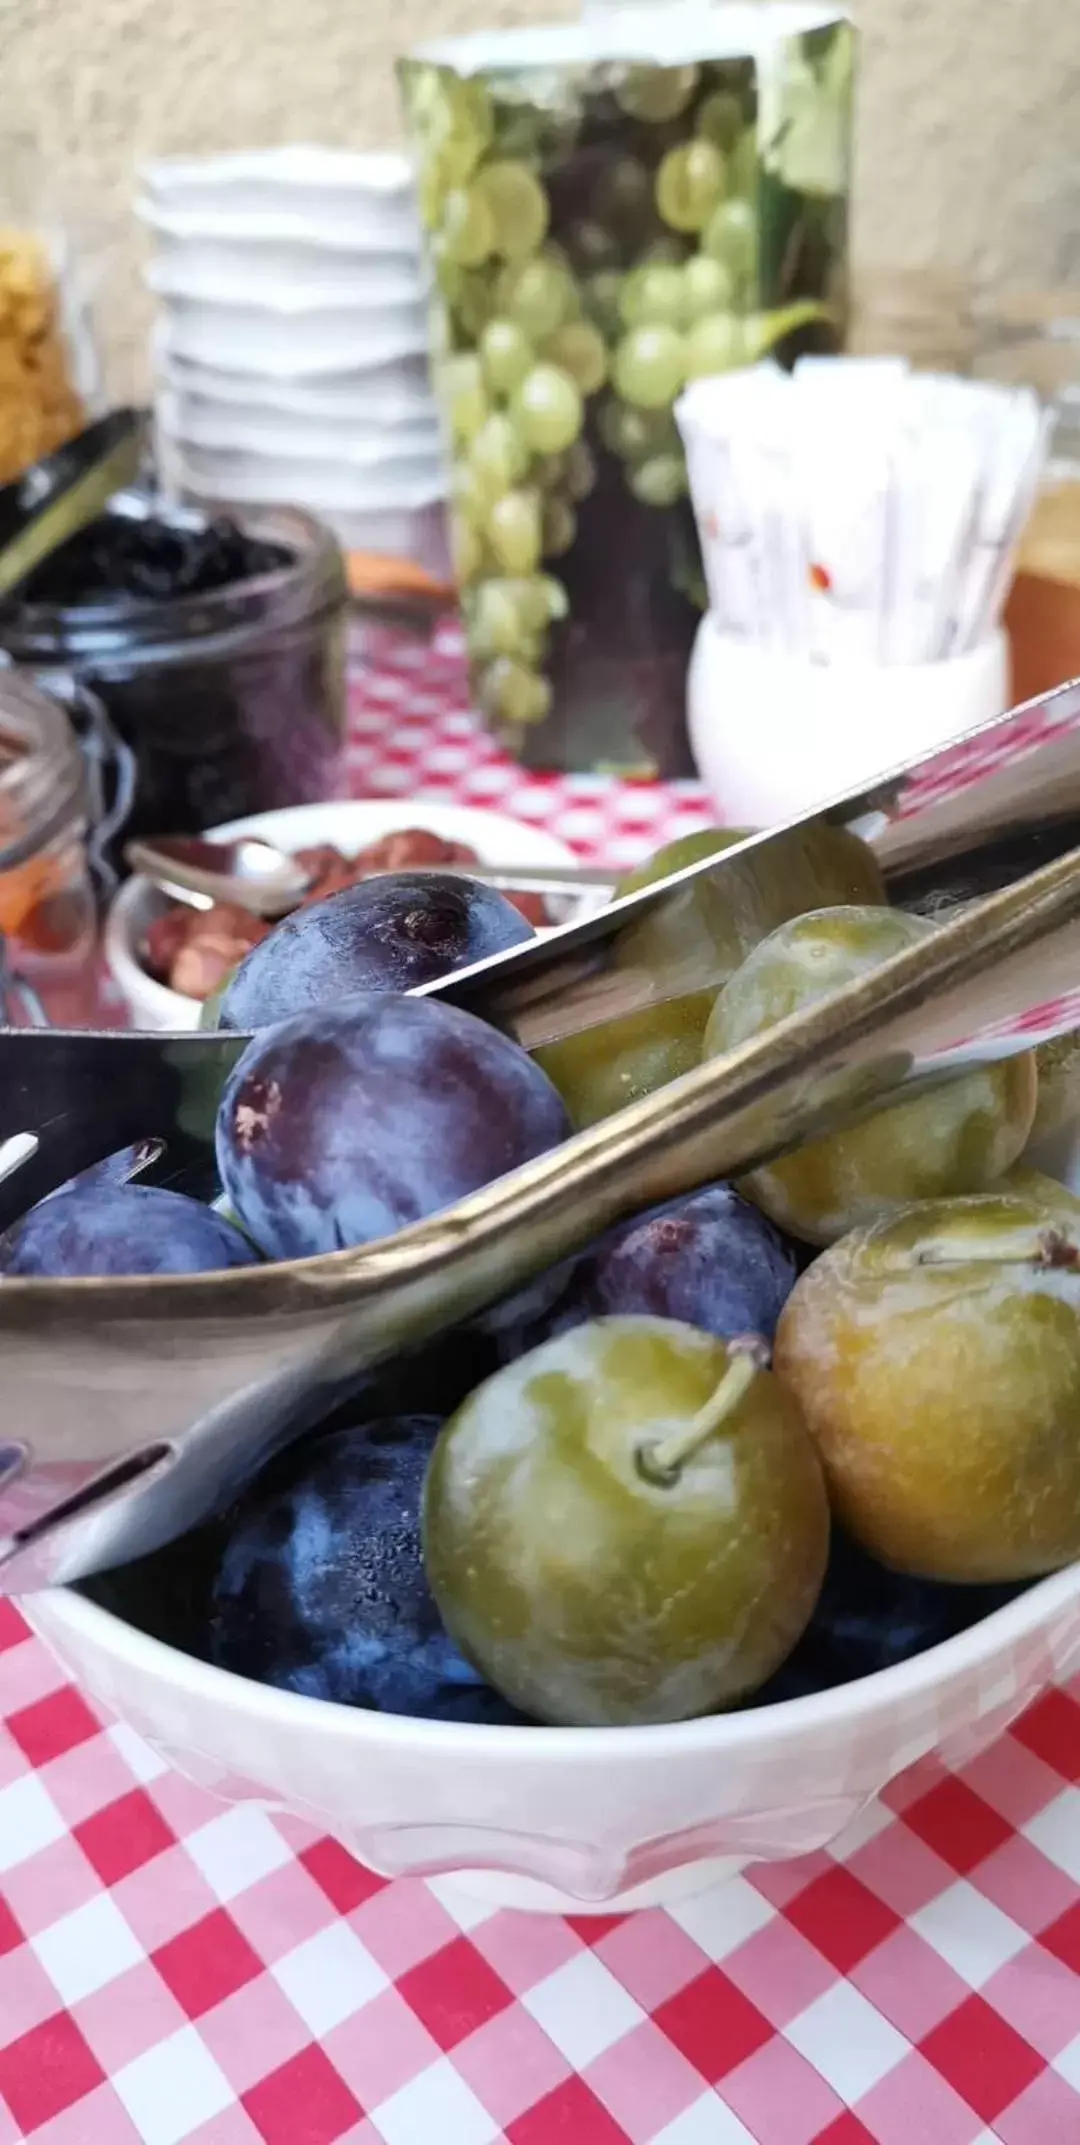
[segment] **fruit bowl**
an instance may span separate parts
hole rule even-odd
[[[799,1856],[827,1847],[860,1823],[874,1827],[873,1801],[904,1769],[933,1752],[948,1766],[961,1767],[991,1743],[1045,1686],[1080,1670],[1080,1563],[1038,1582],[955,1634],[909,1658],[846,1683],[673,1725],[593,1729],[487,1725],[406,1717],[327,1702],[233,1675],[184,1649],[195,1641],[189,1598],[197,1593],[200,1537],[194,1537],[87,1593],[63,1587],[29,1596],[23,1612],[81,1688],[133,1726],[184,1775],[225,1799],[294,1813],[333,1835],[380,1875],[441,1876],[493,1905],[550,1912],[605,1913],[669,1903],[732,1876],[749,1862]],[[1069,1126],[1037,1154],[1075,1190],[1080,1183],[1080,1128]]]
[[[349,857],[398,829],[418,828],[473,848],[484,862],[517,867],[570,867],[576,861],[570,849],[550,834],[504,814],[423,799],[340,801],[286,808],[238,820],[208,830],[211,839],[258,833],[289,853],[323,844],[335,846]],[[168,904],[147,879],[136,874],[124,884],[113,903],[105,924],[104,947],[109,972],[136,1027],[165,1033],[198,1028],[200,1003],[156,980],[143,964],[138,951],[148,925]],[[581,903],[594,904],[595,896],[584,895]]]
[[[167,1640],[190,1638],[190,1573],[198,1558],[198,1535],[128,1571],[122,1582],[129,1617],[71,1587],[34,1594],[21,1604],[28,1619],[82,1689],[133,1726],[184,1775],[225,1799],[295,1813],[337,1838],[369,1867],[388,1877],[440,1875],[490,1905],[555,1913],[608,1913],[668,1904],[733,1876],[749,1862],[797,1857],[829,1846],[862,1822],[873,1828],[873,1800],[905,1769],[932,1752],[948,1767],[962,1767],[1001,1734],[1045,1686],[1080,1671],[1080,1563],[1038,1582],[958,1633],[901,1662],[840,1685],[672,1725],[589,1729],[479,1725],[380,1713],[315,1699],[228,1673]],[[1080,1187],[1080,1125],[1070,1123],[1030,1155],[1075,1191]]]
[[[917,1267],[979,1268],[978,1280],[943,1277],[959,1310],[979,1295],[988,1345],[978,1354],[992,1372],[993,1448],[967,1444],[967,1460],[987,1479],[1006,1482],[1009,1513],[990,1513],[993,1532],[1008,1538],[979,1564],[973,1550],[965,1571],[915,1553],[894,1560],[902,1571],[933,1574],[921,1604],[907,1581],[895,1581],[883,1561],[890,1553],[860,1526],[854,1500],[835,1499],[835,1557],[824,1572],[824,1592],[793,1652],[762,1665],[755,1681],[730,1657],[743,1644],[745,1621],[735,1625],[724,1601],[725,1640],[737,1628],[738,1648],[728,1648],[706,1702],[740,1710],[704,1712],[685,1686],[661,1695],[657,1678],[682,1669],[711,1644],[716,1625],[694,1619],[677,1629],[668,1605],[694,1603],[719,1565],[713,1534],[692,1574],[683,1560],[671,1585],[667,1562],[674,1536],[658,1543],[654,1498],[689,1494],[677,1508],[679,1557],[700,1540],[700,1496],[683,1463],[693,1469],[701,1459],[701,1495],[710,1495],[741,1556],[751,1527],[753,1570],[741,1602],[761,1612],[761,1627],[787,1627],[786,1578],[796,1557],[820,1578],[825,1565],[802,1539],[808,1500],[785,1461],[784,1481],[773,1475],[751,1518],[740,1481],[749,1480],[736,1449],[734,1408],[757,1405],[749,1383],[765,1365],[753,1359],[773,1331],[774,1310],[740,1313],[738,1325],[722,1324],[712,1298],[719,1276],[726,1287],[731,1255],[696,1258],[702,1239],[675,1227],[669,1198],[738,1197],[728,1182],[702,1187],[707,1170],[701,1144],[694,1147],[692,1174],[636,1176],[633,1199],[605,1206],[597,1153],[610,1164],[612,1146],[642,1162],[652,1139],[677,1140],[702,1095],[714,1142],[707,1148],[713,1178],[753,1180],[761,1208],[776,1203],[762,1180],[772,1154],[779,1170],[800,1161],[792,1125],[806,1126],[802,1157],[828,1146],[810,1035],[826,1060],[829,1111],[867,1100],[878,1088],[862,1075],[884,1068],[886,1093],[896,1083],[886,1038],[901,1035],[907,1062],[932,1063],[937,1050],[952,1065],[959,1030],[947,1023],[974,1018],[971,981],[993,961],[993,999],[976,996],[980,1011],[1032,1008],[1031,944],[1052,938],[1063,912],[1075,924],[1080,867],[1073,851],[960,912],[933,930],[925,918],[890,910],[883,903],[798,909],[790,832],[762,844],[784,869],[769,881],[787,908],[797,911],[738,958],[709,1013],[702,1044],[707,1060],[676,1085],[653,1090],[563,1148],[553,1171],[566,1214],[541,1211],[547,1267],[541,1272],[535,1236],[516,1264],[521,1245],[505,1229],[498,1238],[500,1280],[506,1300],[490,1321],[493,1269],[439,1294],[440,1328],[451,1353],[439,1358],[427,1417],[436,1414],[442,1440],[434,1467],[428,1462],[421,1512],[415,1521],[399,1500],[391,1526],[373,1521],[365,1538],[348,1490],[337,1506],[309,1499],[314,1460],[309,1447],[302,1458],[306,1479],[284,1531],[268,1519],[254,1555],[255,1527],[238,1557],[252,1467],[272,1456],[275,1414],[293,1396],[272,1375],[279,1328],[288,1315],[292,1227],[304,1233],[301,1256],[310,1261],[329,1231],[352,1243],[384,1240],[350,1211],[343,1229],[345,1202],[368,1196],[364,1171],[379,1167],[378,1198],[403,1185],[421,1137],[435,1195],[453,1217],[452,1189],[448,1193],[442,1175],[476,1163],[484,1143],[471,1116],[464,1137],[441,1115],[451,1091],[450,1062],[434,1047],[439,1028],[468,1018],[460,1009],[392,988],[334,1006],[320,999],[309,1026],[288,1022],[259,1032],[225,1092],[218,1183],[272,1263],[255,1277],[265,1315],[248,1319],[245,1334],[259,1367],[227,1425],[238,1436],[217,1458],[243,1471],[210,1479],[211,1468],[200,1476],[198,1509],[177,1501],[193,1485],[190,1440],[180,1460],[191,1463],[186,1479],[173,1461],[169,1530],[139,1532],[139,1500],[153,1482],[134,1493],[121,1527],[97,1537],[97,1553],[91,1562],[89,1536],[73,1548],[83,1506],[64,1548],[55,1529],[52,1549],[69,1560],[36,1564],[30,1579],[104,1570],[112,1560],[100,1553],[105,1538],[130,1557],[168,1539],[173,1545],[79,1590],[59,1589],[30,1600],[31,1622],[87,1691],[139,1728],[172,1763],[226,1798],[294,1811],[330,1832],[381,1873],[444,1876],[496,1902],[551,1911],[618,1911],[661,1902],[698,1889],[754,1860],[797,1856],[826,1846],[858,1823],[875,1828],[870,1805],[888,1782],[930,1751],[956,1766],[994,1739],[1048,1681],[1068,1676],[1080,1664],[1080,1562],[1029,1585],[1055,1560],[1024,1531],[1029,1514],[1075,1517],[1073,1359],[1065,1347],[1059,1400],[1044,1380],[1023,1379],[1031,1359],[1031,1304],[1038,1335],[1071,1299],[1065,1299],[1059,1276],[1080,1269],[1075,1192],[1044,1186],[1006,1201],[995,1189],[986,1201],[999,1237],[971,1234],[967,1207],[952,1239],[944,1222],[919,1209],[925,1234],[916,1256],[869,1266],[870,1279],[909,1289],[902,1306],[904,1362],[934,1377],[926,1413],[945,1405],[945,1381],[940,1375],[939,1297],[922,1293],[913,1301],[909,1285]],[[650,1332],[613,1334],[617,1319],[595,1324],[594,1289],[600,1264],[609,1283],[614,1268],[610,1223],[642,1215],[647,1191],[666,1194],[652,1221],[662,1222],[651,1256],[658,1260],[662,1245],[678,1247],[667,1281],[704,1273],[699,1315],[664,1326],[663,1314],[639,1320]],[[947,1148],[973,1112],[994,1140],[1006,1130],[1010,1152],[969,1153],[965,1134],[964,1167],[1002,1181],[1018,1160],[1036,1119],[1037,1071],[1027,1049],[1014,1056],[1023,1075],[1023,1108],[989,1106],[999,1076],[993,1067],[951,1073],[925,1093],[895,1104],[889,1168],[913,1139],[911,1112],[938,1094],[952,1099],[941,1115]],[[525,1171],[495,1183],[536,1182],[550,1168],[549,1099],[536,1085],[543,1068],[533,1067],[495,1021],[467,1053],[469,1091],[494,1097],[492,1121],[540,1149],[535,1180]],[[358,1396],[357,1370],[374,1369],[392,1355],[395,1377],[417,1367],[405,1344],[421,1343],[427,1376],[432,1325],[402,1318],[395,1328],[385,1323],[385,1298],[343,1303],[338,1356],[326,1347],[322,1360],[328,1370],[348,1369],[346,1380],[315,1380],[307,1399],[322,1399],[305,1420],[327,1431],[332,1396],[351,1407]],[[409,1713],[372,1710],[402,1703],[404,1685],[390,1691],[385,1672],[418,1671],[418,1639],[428,1639],[399,1589],[372,1586],[371,1544],[388,1560],[387,1539],[404,1540],[412,1529],[419,1578],[426,1581],[437,1639],[458,1646],[457,1665],[439,1656],[440,1683],[455,1682],[454,1703],[416,1704],[408,1693]],[[794,1290],[783,1301],[774,1362],[777,1373],[787,1366],[787,1393],[796,1392],[818,1439],[831,1490],[848,1496],[827,1445],[820,1378],[812,1394],[792,1371],[803,1328],[793,1315],[801,1288],[820,1318],[822,1272],[838,1270],[831,1244],[815,1264],[800,1267]],[[571,1654],[601,1674],[585,1708],[568,1686],[535,1703],[512,1663],[489,1658],[488,1639],[511,1642],[541,1629],[555,1676]],[[619,950],[635,919],[639,929],[671,921],[671,901],[696,882],[662,864],[659,900],[648,887],[626,896],[618,910],[588,919],[583,935],[591,946],[607,933]],[[200,1269],[197,1292],[170,1287],[175,1302],[198,1302],[200,1319],[223,1359],[220,1337],[245,1278]],[[145,1383],[138,1387],[129,1350],[113,1391],[145,1436],[143,1416],[159,1404],[161,1377],[149,1359]],[[303,1109],[291,1115],[302,1127],[305,1158],[299,1197],[282,1204],[275,1186],[293,1187],[298,1172],[274,1175],[279,1144],[290,1137],[290,1098],[299,1077]],[[46,1428],[66,1435],[71,1413],[53,1378],[41,1377],[39,1354],[28,1385]],[[869,1184],[882,1126],[894,1105],[871,1109],[836,1127],[865,1148]],[[538,1319],[585,1307],[585,1333],[571,1324],[536,1352],[518,1345]],[[752,845],[723,861],[708,858],[709,885],[724,877],[729,896],[753,880]],[[583,1253],[564,1294],[522,1301],[521,1285],[541,1275],[546,1284],[566,1253]],[[813,1232],[823,1217],[841,1252],[859,1237],[837,1212],[800,1212],[797,1232],[807,1247],[818,1240]],[[488,1698],[498,1696],[509,1710],[462,1715],[457,1702],[465,1677],[490,1675]],[[594,1387],[607,1445],[594,1441],[587,1380],[601,1353],[622,1350],[615,1374],[599,1365],[608,1382]],[[383,1130],[377,1150],[355,1139],[338,1073],[362,1099],[357,1122],[377,1121]],[[872,860],[830,831],[827,852],[846,883]],[[372,1408],[373,1386],[365,1381],[363,1422],[384,1455],[395,1436],[384,1410]],[[1054,939],[1056,953],[1039,971],[1041,989],[1067,983],[1066,959],[1075,941]],[[419,1117],[382,1115],[380,1080],[388,1067],[395,1101],[410,1090]],[[49,1346],[55,1360],[58,1302],[80,1316],[78,1287],[43,1296],[50,1310]],[[956,1418],[973,1406],[976,1386],[971,1349],[959,1351],[963,1390],[956,1394]],[[0,1288],[3,1321],[34,1307],[14,1268],[11,1294]],[[304,1636],[320,1625],[329,1642],[320,1658],[286,1653],[294,1635]],[[1017,1386],[999,1375],[1001,1336],[1019,1333]],[[493,1604],[486,1635],[477,1620],[474,1580],[489,1570]],[[95,1322],[88,1362],[99,1397],[107,1321]],[[562,973],[560,946],[527,947],[525,965]],[[915,1389],[887,1370],[897,1330],[887,1333],[879,1391],[887,1394]],[[565,1447],[572,1465],[548,1475],[555,1501],[532,1495],[554,1453]],[[752,1014],[766,1031],[750,1044],[728,1035],[724,1024]],[[190,1378],[198,1382],[202,1360],[195,1326],[182,1336]],[[42,1201],[34,1228],[48,1238],[57,1224],[58,1202]],[[864,1042],[869,1024],[875,1060],[843,1055],[852,1035]],[[398,1046],[406,1026],[414,1037],[424,1027],[432,1050],[412,1053]],[[900,1187],[874,1175],[873,1199],[894,1207]],[[486,1349],[503,1366],[479,1388],[475,1371]],[[1069,1462],[1047,1491],[1047,1420],[1054,1430],[1049,1459]],[[40,1530],[12,1531],[12,1541],[33,1554],[41,1546]],[[607,1722],[608,1726],[530,1726],[521,1709],[549,1721]],[[800,966],[790,954],[794,942],[815,945],[819,958]],[[805,864],[820,828],[799,832],[795,850]],[[992,1585],[992,1593],[953,1583],[949,1603],[940,1600],[942,1578]],[[700,1453],[729,1415],[724,1452]],[[919,1181],[932,1147],[919,1115]],[[263,1650],[257,1658],[239,1642],[241,1617]],[[735,904],[726,904],[716,919],[719,936],[734,928]],[[492,1410],[490,1390],[507,1368],[513,1381]],[[731,1341],[722,1375],[712,1358],[721,1333]],[[1026,1459],[1013,1465],[1012,1425],[1021,1427]],[[381,1347],[365,1356],[359,1352],[375,1318]],[[641,1261],[638,1281],[650,1292],[662,1279]],[[761,1112],[762,1096],[778,1112],[777,1094],[793,1114],[768,1117]],[[593,1156],[592,1174],[573,1175],[574,1156]],[[301,964],[305,991],[316,979],[314,954]],[[241,1504],[220,1522],[205,1515],[223,1510],[241,1488]],[[532,1586],[533,1621],[521,1620],[518,1605]],[[815,1640],[796,1661],[835,1582]],[[453,1247],[463,1266],[474,1247],[457,1235]],[[757,1431],[743,1450],[761,1472]],[[179,1527],[200,1518],[207,1531],[179,1538]],[[813,1001],[792,1028],[791,999]],[[329,1649],[351,1656],[339,1681]],[[882,1227],[895,1231],[912,1217],[891,1214]],[[951,1421],[934,1450],[951,1453]],[[671,1724],[692,1702],[702,1717]],[[627,1664],[638,1685],[609,1678]],[[525,1486],[496,1504],[503,1482]],[[191,1039],[177,1038],[168,1047],[183,1058]],[[770,1515],[783,1499],[784,1517],[777,1533]],[[89,1507],[100,1529],[107,1499]],[[741,927],[753,931],[761,913],[745,913]],[[604,1531],[608,1477],[615,1499]],[[388,881],[361,890],[382,900]],[[334,1137],[315,1141],[314,1128],[326,1123]],[[676,1379],[669,1362],[676,1351],[685,1358]],[[884,942],[903,939],[907,950],[890,953]],[[161,1446],[148,1448],[150,1467],[158,1467]],[[170,1362],[180,1353],[174,1331],[167,1350]],[[1077,1116],[1071,1098],[1057,1124]],[[464,1200],[448,1226],[460,1232]],[[396,1206],[389,1229],[404,1238]],[[331,1080],[317,1095],[308,1076]],[[980,1196],[969,1191],[956,1194],[973,1208]],[[857,1091],[846,1085],[848,1069],[860,1075]],[[719,960],[723,948],[711,938],[710,959]],[[698,1367],[690,1380],[688,1354],[696,1351]],[[131,1392],[141,1393],[143,1408],[131,1410]],[[1063,1028],[1067,998],[1055,1000]],[[1059,1554],[1076,1556],[1071,1535]],[[912,982],[926,995],[912,1006]],[[348,1552],[335,1563],[335,1545],[344,1542]],[[192,1414],[186,1391],[181,1402],[185,1420]],[[1076,1183],[1075,1167],[1064,1165],[1070,1186]],[[862,1177],[844,1194],[849,1206]],[[717,1067],[708,1062],[715,1046],[721,1051]],[[456,1370],[465,1382],[453,1398]],[[102,1433],[113,1434],[113,1408]],[[101,1193],[100,1181],[91,1190],[91,1206]],[[841,1535],[849,1523],[857,1545]]]
[[[38,1594],[22,1604],[30,1622],[82,1688],[133,1726],[185,1775],[225,1798],[293,1812],[335,1836],[369,1866],[385,1876],[445,1874],[494,1905],[560,1912],[610,1912],[671,1902],[730,1876],[750,1861],[803,1855],[837,1840],[895,1775],[934,1750],[947,1765],[961,1765],[990,1743],[1045,1685],[1080,1668],[1080,1566],[1038,1584],[970,1629],[901,1665],[820,1694],[673,1726],[595,1730],[454,1725],[361,1711],[264,1686],[217,1669],[151,1637],[73,1590]]]

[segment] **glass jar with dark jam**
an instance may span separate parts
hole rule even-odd
[[[335,793],[344,728],[346,588],[342,559],[331,533],[300,511],[281,509],[224,519],[132,495],[114,498],[107,512],[40,565],[0,607],[0,649],[46,680],[53,670],[72,676],[96,694],[135,761],[135,796],[125,835],[195,832],[236,817],[291,804],[324,800]]]

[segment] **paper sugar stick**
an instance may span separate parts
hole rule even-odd
[[[714,613],[721,630],[824,665],[921,665],[964,652],[986,638],[999,621],[1016,545],[1047,452],[1046,423],[1033,396],[1026,391],[911,371],[903,359],[802,359],[790,376],[771,363],[692,383],[677,406]]]

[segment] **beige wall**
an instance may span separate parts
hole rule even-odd
[[[103,316],[118,388],[139,376],[145,319],[137,274],[137,237],[129,212],[137,156],[302,138],[361,145],[387,141],[399,131],[391,62],[395,51],[432,32],[577,10],[572,4],[509,0],[131,0],[0,0],[0,124],[32,129],[68,176],[78,210],[107,256]],[[857,248],[861,258],[909,266],[938,262],[990,280],[1039,281],[1080,272],[1080,0],[854,0],[862,31]]]

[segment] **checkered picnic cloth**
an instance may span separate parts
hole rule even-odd
[[[926,1760],[892,1785],[831,1853],[765,1865],[667,1911],[564,1919],[491,1910],[441,1880],[383,1882],[301,1821],[221,1803],[180,1776],[123,1723],[103,1720],[62,1674],[12,1604],[0,1602],[0,2145],[185,2145],[843,2145],[1076,2145],[1080,2137],[1080,1682],[1050,1692],[962,1775]],[[473,728],[466,714],[458,644],[449,633],[430,652],[378,639],[356,690],[348,783],[354,794],[434,794],[514,812],[559,834],[582,852],[629,865],[662,840],[709,820],[702,790],[522,774]]]

